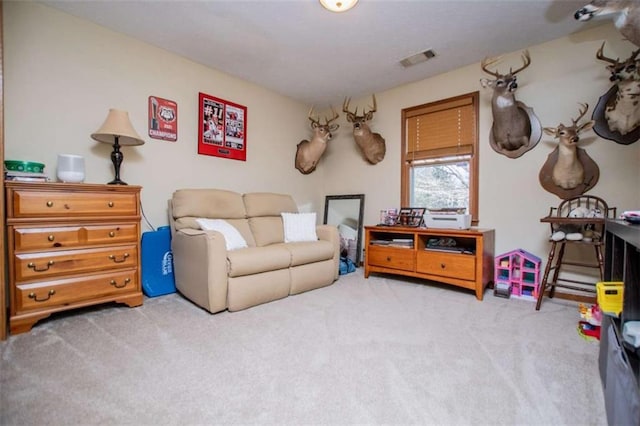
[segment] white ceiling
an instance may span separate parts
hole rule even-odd
[[[515,51],[585,29],[587,24],[575,20],[572,14],[589,0],[362,0],[349,12],[338,14],[324,10],[317,0],[256,0],[162,1],[46,0],[47,5],[157,46],[197,62],[262,86],[310,105],[341,104],[346,95],[356,98],[423,79],[482,60],[486,56],[492,56]],[[406,69],[398,63],[401,59],[430,48],[438,55],[428,61]]]

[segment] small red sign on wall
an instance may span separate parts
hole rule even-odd
[[[177,102],[153,96],[150,96],[148,109],[149,111],[149,137],[169,141],[176,141],[178,132]]]

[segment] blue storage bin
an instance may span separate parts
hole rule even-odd
[[[173,268],[173,257],[170,244],[171,234],[168,226],[163,226],[154,231],[149,231],[142,234],[141,248],[142,266],[142,286],[144,294],[150,297],[164,295],[176,292]]]

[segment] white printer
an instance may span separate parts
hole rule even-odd
[[[465,213],[467,209],[461,208],[447,208],[443,209],[429,209],[424,216],[424,223],[427,228],[444,229],[469,229],[471,225],[471,215]]]

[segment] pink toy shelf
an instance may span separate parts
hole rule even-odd
[[[540,275],[541,259],[530,253],[521,249],[518,249],[499,255],[495,257],[495,294],[507,297],[514,297],[533,301],[537,300],[540,283]]]

